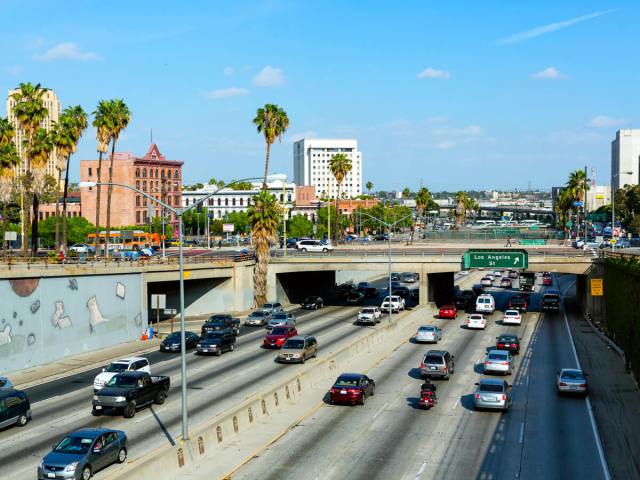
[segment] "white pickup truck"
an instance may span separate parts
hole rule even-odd
[[[130,357],[128,358],[123,358],[111,363],[102,369],[102,372],[97,375],[94,380],[94,391],[96,392],[102,389],[116,374],[125,372],[142,371],[150,374],[151,372],[149,361],[143,357]]]
[[[357,318],[357,323],[364,325],[365,324],[369,324],[374,325],[380,322],[381,313],[379,307],[364,307],[359,311]]]
[[[401,311],[405,309],[405,300],[400,296],[391,295],[391,297],[387,296],[383,299],[380,309],[383,312],[389,312],[390,308],[392,312],[397,312]]]

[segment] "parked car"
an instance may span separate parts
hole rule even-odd
[[[494,312],[496,307],[494,297],[490,294],[481,294],[476,300],[476,312],[479,312],[491,314]]]
[[[476,410],[485,409],[498,409],[506,412],[509,408],[511,404],[511,386],[504,380],[482,378],[479,383],[475,383],[477,388],[474,394],[474,407]]]
[[[284,344],[277,358],[278,362],[283,363],[304,363],[309,358],[317,357],[318,348],[317,341],[312,335],[299,335],[287,339]]]
[[[379,307],[363,307],[359,312],[357,318],[357,323],[363,325],[367,324],[374,325],[380,322],[381,314]]]
[[[98,391],[114,376],[119,373],[130,371],[144,371],[151,374],[151,371],[149,362],[146,358],[140,357],[131,357],[129,358],[124,358],[111,363],[101,370],[103,371],[96,376],[93,383],[94,387],[94,391]]]
[[[493,279],[488,276],[486,276],[481,279],[481,285],[484,286],[492,286],[493,284]]]
[[[263,340],[263,347],[268,348],[280,348],[283,346],[287,339],[299,335],[295,327],[275,327],[269,332],[265,336]]]
[[[287,249],[292,248],[296,248],[297,246],[298,239],[296,238],[287,238],[286,245],[286,247]]]
[[[51,452],[44,456],[37,470],[38,480],[53,479],[77,479],[88,480],[97,472],[115,463],[125,463],[127,456],[127,437],[123,431],[104,428],[84,428],[67,435],[54,446]]]
[[[351,292],[347,295],[346,300],[347,305],[361,305],[364,301],[364,294],[356,290]]]
[[[30,402],[26,393],[20,390],[16,390],[12,388],[4,388],[0,390],[0,428],[4,428],[12,425],[16,425],[21,427],[26,425],[31,419],[31,413]]]
[[[496,349],[501,350],[508,350],[511,354],[516,355],[520,353],[520,339],[517,335],[509,334],[502,334],[496,338]]]
[[[202,335],[196,346],[197,350],[196,353],[200,355],[212,353],[219,356],[226,351],[235,351],[236,336],[234,331],[230,329],[224,330],[208,331]]]
[[[330,396],[330,403],[334,404],[336,403],[365,404],[367,397],[375,395],[375,382],[364,374],[352,373],[346,373],[339,376],[334,383],[329,392]]]
[[[528,307],[528,299],[523,296],[514,296],[509,300],[508,305],[508,310],[516,310],[522,313],[526,312]]]
[[[383,300],[380,308],[381,312],[389,312],[390,309],[393,312],[399,313],[401,311],[405,309],[405,301],[403,297],[397,296],[386,296]]]
[[[170,385],[170,380],[168,376],[152,376],[145,372],[124,372],[116,375],[93,397],[92,406],[92,415],[98,415],[106,409],[114,409],[121,410],[124,418],[132,418],[138,408],[155,403],[159,405],[163,404],[166,399]]]
[[[494,349],[496,350],[491,350],[486,354],[486,358],[484,362],[484,373],[500,373],[508,375],[512,374],[512,358],[509,351]]]
[[[571,394],[588,395],[588,386],[585,373],[581,369],[568,368],[564,368],[558,372],[556,377],[557,389],[559,394]]]
[[[160,344],[160,352],[181,352],[181,332],[175,332],[168,335]],[[187,331],[185,333],[185,343],[186,349],[190,349],[195,348],[198,341],[200,337],[193,332]]]
[[[455,373],[455,369],[454,356],[447,351],[443,350],[429,350],[424,356],[419,368],[421,378],[442,378],[448,380],[451,375]]]
[[[514,309],[509,309],[504,312],[502,323],[504,325],[521,325],[522,317],[519,311]]]
[[[302,309],[307,310],[316,310],[320,308],[323,308],[324,305],[323,298],[318,296],[310,296],[306,298],[302,304]]]
[[[263,326],[267,325],[270,320],[271,320],[272,316],[269,312],[261,310],[257,310],[250,313],[245,320],[245,325],[250,326]]]
[[[216,314],[211,316],[210,316],[206,323],[202,326],[202,334],[208,331],[224,330],[231,329],[236,335],[240,334],[240,318],[235,318],[228,314]]]
[[[510,278],[506,277],[505,277],[500,280],[500,287],[503,288],[511,288],[512,286],[512,282]]]
[[[416,343],[436,343],[442,339],[442,330],[438,327],[434,325],[424,325],[419,327],[417,331],[414,338]]]
[[[280,312],[273,314],[272,319],[268,323],[266,329],[272,329],[278,327],[296,327],[296,318],[294,314],[286,312]]]
[[[321,252],[326,253],[334,250],[334,247],[330,244],[323,243],[319,241],[315,240],[302,240],[297,243],[296,248],[301,252]]]
[[[284,311],[283,310],[283,308],[280,302],[270,302],[262,305],[259,309],[265,312],[267,312],[273,315],[275,313]]]
[[[95,251],[95,247],[91,245],[82,243],[71,245],[68,249],[69,252],[74,252],[78,254],[93,254]]]
[[[455,305],[445,305],[440,307],[438,317],[441,318],[455,319],[457,316],[457,310]]]
[[[470,314],[467,319],[466,325],[467,329],[485,329],[486,325],[486,320],[482,314]]]

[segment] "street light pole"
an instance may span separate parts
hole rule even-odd
[[[155,198],[143,191],[131,185],[112,182],[80,182],[79,187],[109,186],[110,187],[116,186],[129,189],[134,191],[157,203],[161,206],[175,214],[178,219],[179,241],[179,296],[181,339],[181,375],[182,379],[181,384],[182,408],[182,440],[188,440],[187,378],[186,363],[185,321],[184,304],[184,267],[183,244],[183,215],[188,211],[197,207],[221,190],[230,186],[236,183],[257,180],[261,180],[265,177],[260,177],[251,177],[233,181],[221,187],[197,201],[188,207],[174,208]],[[274,174],[269,176],[273,178],[282,178],[283,175]]]

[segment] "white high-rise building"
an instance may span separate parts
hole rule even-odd
[[[296,185],[304,186],[309,185],[315,186],[318,196],[330,195],[335,197],[337,190],[337,183],[329,168],[329,161],[336,153],[342,153],[352,160],[352,170],[347,174],[340,187],[341,196],[348,198],[356,197],[362,194],[362,153],[358,150],[357,139],[303,139],[294,143],[293,147],[294,167],[294,181]]]
[[[613,192],[626,185],[635,185],[640,183],[640,129],[621,129],[616,133],[616,137],[611,146],[611,169]]]

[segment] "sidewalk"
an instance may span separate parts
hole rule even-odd
[[[568,316],[578,355],[583,368],[589,374],[590,390],[590,398],[602,443],[612,478],[617,479],[640,478],[640,392],[631,375],[625,371],[624,364],[620,356],[596,335],[594,331],[579,313]]]

